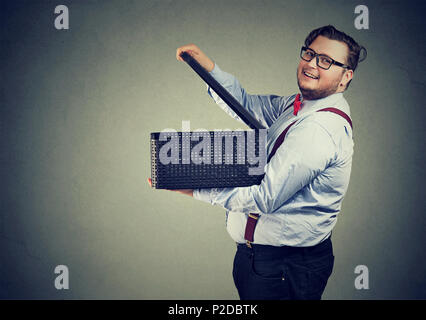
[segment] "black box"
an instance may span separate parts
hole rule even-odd
[[[266,131],[254,130],[250,131],[206,131],[202,133],[198,132],[161,132],[151,133],[151,171],[152,187],[159,189],[186,189],[220,187],[238,187],[249,186],[260,183],[264,174],[264,166],[266,162],[265,144],[266,140]]]
[[[255,130],[247,131],[205,131],[183,132],[157,132],[151,133],[151,171],[152,187],[159,189],[187,189],[221,187],[244,187],[259,184],[264,176],[264,166],[266,162],[266,130],[260,122],[256,119],[224,88],[188,53],[184,52],[180,55],[188,64],[221,98],[239,117],[246,125]],[[198,148],[204,152],[197,153]]]

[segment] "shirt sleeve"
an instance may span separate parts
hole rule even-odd
[[[265,167],[265,175],[260,184],[248,187],[201,189],[194,190],[194,198],[202,201],[221,206],[230,211],[249,213],[269,214],[275,212],[305,186],[327,168],[336,156],[336,145],[326,129],[318,122],[312,119],[305,119],[290,128],[284,141],[270,161]]]
[[[214,68],[210,73],[231,95],[261,123],[268,129],[279,116],[283,105],[282,97],[274,95],[250,95],[242,88],[240,82],[232,75],[221,70],[217,64],[215,64]],[[243,122],[233,110],[207,85],[209,94],[220,107],[233,118]]]

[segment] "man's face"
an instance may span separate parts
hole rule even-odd
[[[317,66],[316,58],[313,58],[309,63],[301,58],[297,70],[297,75],[298,85],[304,99],[308,100],[321,99],[337,92],[343,92],[347,82],[352,78],[353,72],[333,64],[327,71]],[[345,43],[335,40],[331,40],[322,36],[318,36],[311,44],[309,48],[320,54],[324,54],[337,61],[346,64],[346,58],[348,53],[348,49]],[[314,79],[304,74],[307,73],[317,78]]]

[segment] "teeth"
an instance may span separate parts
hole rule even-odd
[[[304,73],[305,75],[309,77],[314,79],[318,79],[318,77],[316,77],[313,75],[309,73],[305,72]]]

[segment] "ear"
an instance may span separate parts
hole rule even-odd
[[[353,70],[346,70],[344,73],[344,74],[339,85],[339,87],[344,88],[346,88],[347,83],[351,80],[352,80],[353,76]]]

